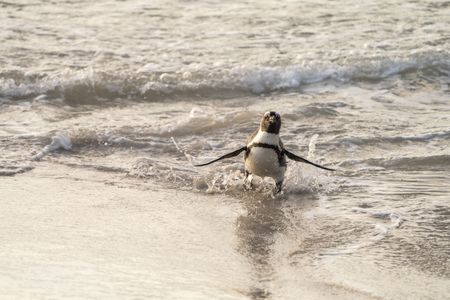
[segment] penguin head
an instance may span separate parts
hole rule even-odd
[[[272,111],[268,111],[266,112],[265,112],[262,118],[260,125],[260,130],[266,132],[276,134],[278,134],[280,130],[281,126],[281,116],[276,112]]]

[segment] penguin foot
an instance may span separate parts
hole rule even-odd
[[[252,190],[253,188],[252,179],[253,181],[253,175],[249,172],[246,169],[245,171],[245,176],[244,180],[243,185],[244,190]]]

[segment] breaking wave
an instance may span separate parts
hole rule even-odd
[[[331,80],[342,82],[380,80],[398,74],[417,71],[426,71],[437,76],[450,76],[450,54],[444,51],[428,51],[404,57],[384,58],[377,57],[361,58],[343,58],[341,62],[326,63],[320,62],[314,62],[283,66],[232,66],[228,68],[218,69],[218,67],[198,66],[193,67],[187,66],[177,71],[167,72],[160,72],[156,69],[143,67],[134,71],[115,71],[95,70],[91,68],[77,71],[69,70],[64,70],[57,73],[39,74],[17,70],[6,70],[0,73],[0,98],[13,99],[29,99],[46,100],[58,98],[71,105],[88,104],[98,104],[102,102],[119,98],[133,99],[149,101],[157,101],[169,98],[184,97],[228,97],[246,94],[256,94],[298,88],[308,84]]]

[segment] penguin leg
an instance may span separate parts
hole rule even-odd
[[[283,181],[281,180],[282,181],[277,181],[276,184],[276,192],[277,194],[281,192],[282,190]]]
[[[252,182],[253,178],[253,174],[252,174],[246,170],[245,171],[245,175],[244,182],[243,187],[244,185],[244,189],[252,189],[253,187]]]

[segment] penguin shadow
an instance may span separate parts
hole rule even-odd
[[[271,283],[275,278],[277,270],[277,263],[274,253],[274,247],[280,235],[284,235],[290,230],[296,230],[294,225],[295,221],[292,214],[300,215],[299,210],[312,206],[315,199],[312,195],[305,195],[305,198],[298,195],[283,195],[275,197],[269,194],[263,194],[256,192],[247,192],[247,194],[241,198],[242,205],[246,209],[246,213],[238,217],[236,221],[236,233],[238,240],[237,251],[247,259],[250,265],[252,276],[252,286],[249,287],[248,296],[252,299],[272,299],[272,294],[270,289]]]

